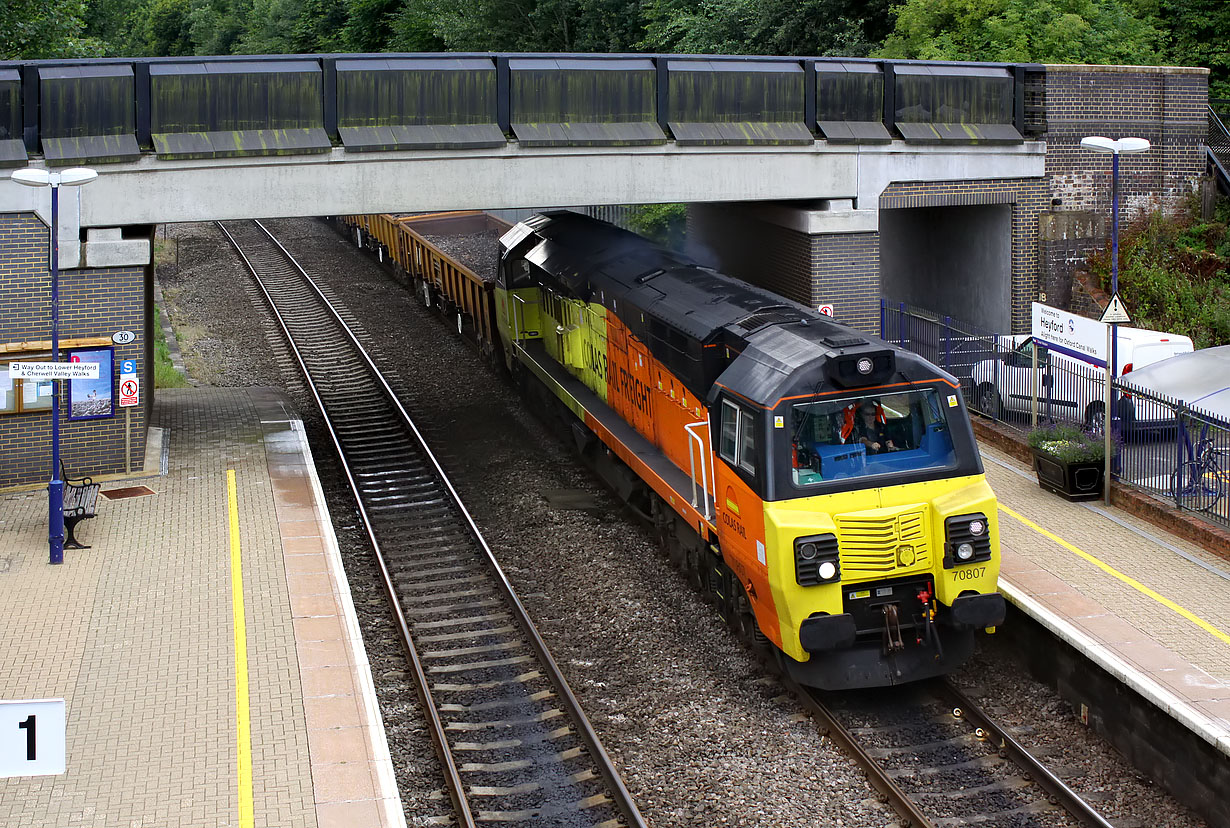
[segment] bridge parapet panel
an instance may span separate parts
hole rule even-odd
[[[497,81],[494,60],[486,57],[433,57],[429,58],[371,58],[337,59],[337,80],[338,132],[347,152],[429,149],[487,148],[505,145],[506,139],[497,122]]]
[[[48,166],[65,166],[129,161],[138,158],[140,153],[135,134],[134,77],[132,66],[126,63],[92,63],[38,67],[39,89],[39,133],[44,157]]]
[[[212,158],[320,153],[332,149],[323,121],[323,79],[320,64],[314,60],[253,60],[158,63],[150,65],[150,95],[151,135],[155,151],[161,159]]]
[[[868,62],[817,61],[814,68],[816,75],[816,125],[827,140],[833,143],[854,144],[891,144],[892,137],[883,123],[884,79],[883,71],[877,64]]]
[[[1015,126],[1015,80],[1011,69],[992,66],[958,66],[903,64],[894,66],[894,118],[896,128],[907,142],[925,144],[965,143],[998,144],[1022,143],[1024,139]]]
[[[664,144],[668,139],[659,125],[656,96],[656,67],[650,58],[605,58],[601,59],[532,57],[509,59],[511,129],[523,146],[619,146]]]
[[[23,130],[21,99],[21,82],[20,73],[15,69],[0,69],[0,168],[17,167],[24,165],[28,158],[22,138]]]
[[[679,145],[810,145],[815,138],[805,122],[804,72],[800,62],[791,60],[738,60],[668,59],[669,112],[668,125]]]

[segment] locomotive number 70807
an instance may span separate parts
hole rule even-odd
[[[971,580],[980,578],[985,571],[986,567],[976,567],[978,568],[958,569],[954,571],[953,576],[955,580]]]

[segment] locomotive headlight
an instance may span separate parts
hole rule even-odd
[[[944,568],[949,569],[954,566],[990,560],[992,556],[992,544],[989,522],[985,513],[976,513],[952,516],[945,519],[946,549],[944,559]]]
[[[856,369],[859,374],[866,375],[871,373],[875,365],[870,357],[861,357],[856,364]]]
[[[800,586],[813,586],[837,581],[840,577],[839,547],[836,535],[831,533],[796,538],[794,542],[794,558],[796,581]]]

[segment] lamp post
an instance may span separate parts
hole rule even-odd
[[[1144,152],[1150,148],[1150,142],[1146,139],[1130,137],[1117,140],[1097,136],[1081,138],[1080,146],[1096,152],[1112,154],[1112,295],[1118,295],[1118,240],[1119,218],[1118,202],[1119,188],[1118,179],[1120,154],[1131,154]],[[1117,323],[1112,323],[1111,351],[1110,356],[1112,378],[1117,372]]]
[[[51,187],[50,267],[51,281],[51,359],[58,362],[59,350],[58,324],[59,320],[58,265],[58,191],[61,186],[81,186],[95,179],[98,172],[85,168],[72,168],[59,172],[53,172],[40,168],[25,168],[12,173],[12,180],[27,187]],[[59,445],[59,411],[60,407],[59,380],[53,380],[52,419],[52,462],[49,486],[49,530],[50,564],[62,564],[64,544],[63,482],[60,478]]]
[[[1144,138],[1128,137],[1115,140],[1104,137],[1092,136],[1081,139],[1080,144],[1083,148],[1105,154],[1112,154],[1112,256],[1111,260],[1112,296],[1118,297],[1118,271],[1119,191],[1118,177],[1119,173],[1119,155],[1141,153],[1150,148],[1150,142]],[[1106,448],[1106,479],[1104,483],[1108,506],[1110,497],[1110,468],[1112,460],[1112,449],[1113,423],[1118,421],[1118,395],[1114,388],[1113,383],[1118,371],[1117,354],[1118,345],[1117,322],[1111,322],[1109,334],[1109,368],[1107,377]]]

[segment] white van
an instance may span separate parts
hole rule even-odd
[[[1104,417],[1104,367],[1043,346],[1039,348],[1037,378],[1035,382],[1032,357],[1035,341],[1033,336],[999,337],[1002,352],[997,358],[983,360],[974,365],[971,372],[975,409],[998,419],[1007,413],[1030,413],[1036,391],[1040,416],[1083,423],[1087,428],[1098,429]],[[1192,341],[1186,336],[1123,326],[1118,326],[1118,376],[1175,355],[1194,351]],[[1128,431],[1174,426],[1173,414],[1162,405],[1125,397],[1121,399],[1119,416]]]

